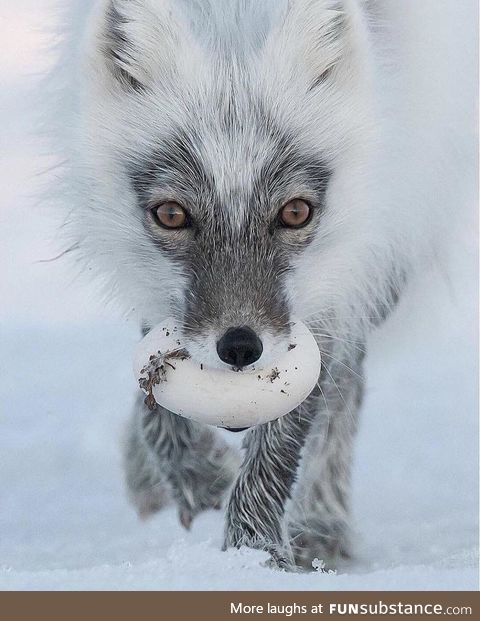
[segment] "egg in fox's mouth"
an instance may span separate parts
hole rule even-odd
[[[293,323],[289,343],[273,365],[257,367],[255,363],[241,369],[226,364],[223,368],[213,367],[194,356],[184,345],[183,340],[172,319],[167,319],[149,333],[138,346],[135,357],[134,368],[140,387],[146,395],[145,402],[152,411],[157,409],[157,405],[186,418],[240,432],[253,426],[277,419],[293,410],[308,397],[318,381],[320,370],[320,353],[314,337],[305,325],[298,321]]]

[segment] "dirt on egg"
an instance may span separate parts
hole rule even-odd
[[[159,351],[155,354],[151,355],[148,363],[142,368],[139,383],[141,390],[145,392],[146,396],[144,402],[151,411],[155,410],[157,403],[153,394],[153,387],[163,382],[167,381],[167,374],[168,368],[177,369],[172,361],[189,359],[190,355],[186,349],[180,349],[163,353]]]

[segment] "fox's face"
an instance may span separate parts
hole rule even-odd
[[[322,159],[307,156],[296,143],[295,137],[279,127],[259,102],[248,102],[244,108],[235,106],[243,97],[223,90],[223,84],[208,94],[217,102],[195,121],[191,118],[159,139],[155,150],[132,165],[129,173],[145,234],[158,253],[159,260],[167,259],[175,271],[176,287],[167,293],[171,307],[193,346],[201,350],[202,358],[242,367],[274,355],[275,344],[288,338],[292,306],[288,280],[296,262],[312,242],[322,217],[330,172]]]
[[[105,2],[93,22],[85,65],[77,166],[89,204],[79,216],[80,244],[89,260],[94,260],[145,323],[152,326],[172,314],[188,339],[190,352],[213,365],[242,367],[274,361],[277,352],[287,346],[292,315],[307,319],[323,305],[325,317],[331,316],[338,285],[350,277],[349,255],[363,232],[361,176],[369,142],[368,75],[362,25],[352,2],[298,0],[283,12],[278,10],[265,32],[257,26],[254,36],[245,34],[242,45],[209,24],[203,38],[174,4],[163,0]],[[240,15],[238,27],[245,28]]]

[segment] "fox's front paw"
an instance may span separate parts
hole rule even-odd
[[[165,482],[157,482],[141,489],[130,490],[129,496],[132,503],[136,509],[139,517],[143,520],[145,520],[171,503],[171,498],[168,486]]]
[[[296,570],[292,556],[288,548],[281,544],[272,543],[261,536],[247,534],[243,529],[233,528],[235,529],[227,528],[225,536],[223,550],[234,547],[239,548],[243,546],[258,550],[266,551],[269,555],[269,559],[266,561],[265,566],[274,569],[289,571],[294,571]]]
[[[269,526],[261,516],[255,517],[255,507],[244,507],[236,502],[236,498],[234,494],[230,500],[227,513],[223,549],[225,550],[232,547],[239,548],[243,546],[268,552],[270,557],[266,563],[267,567],[289,571],[295,571],[293,556],[289,545],[283,543],[281,535],[281,528],[272,522]]]

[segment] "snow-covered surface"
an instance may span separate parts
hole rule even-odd
[[[38,263],[54,255],[49,214],[34,204],[37,143],[28,136],[34,107],[27,90],[44,59],[38,52],[47,0],[2,0],[0,4],[0,30],[7,60],[0,67],[1,166],[0,227],[0,589],[294,589],[303,590],[476,589],[478,585],[477,552],[478,470],[475,229],[467,217],[457,231],[445,274],[429,273],[414,285],[389,323],[373,338],[367,365],[368,385],[355,459],[354,492],[358,561],[338,575],[297,575],[280,573],[261,567],[266,555],[248,550],[221,552],[222,516],[216,511],[199,516],[189,534],[182,530],[172,508],[145,523],[139,522],[125,497],[122,479],[120,444],[135,388],[131,370],[131,354],[138,337],[136,325],[122,321],[95,301],[95,294],[80,284],[72,284],[63,262]]]

